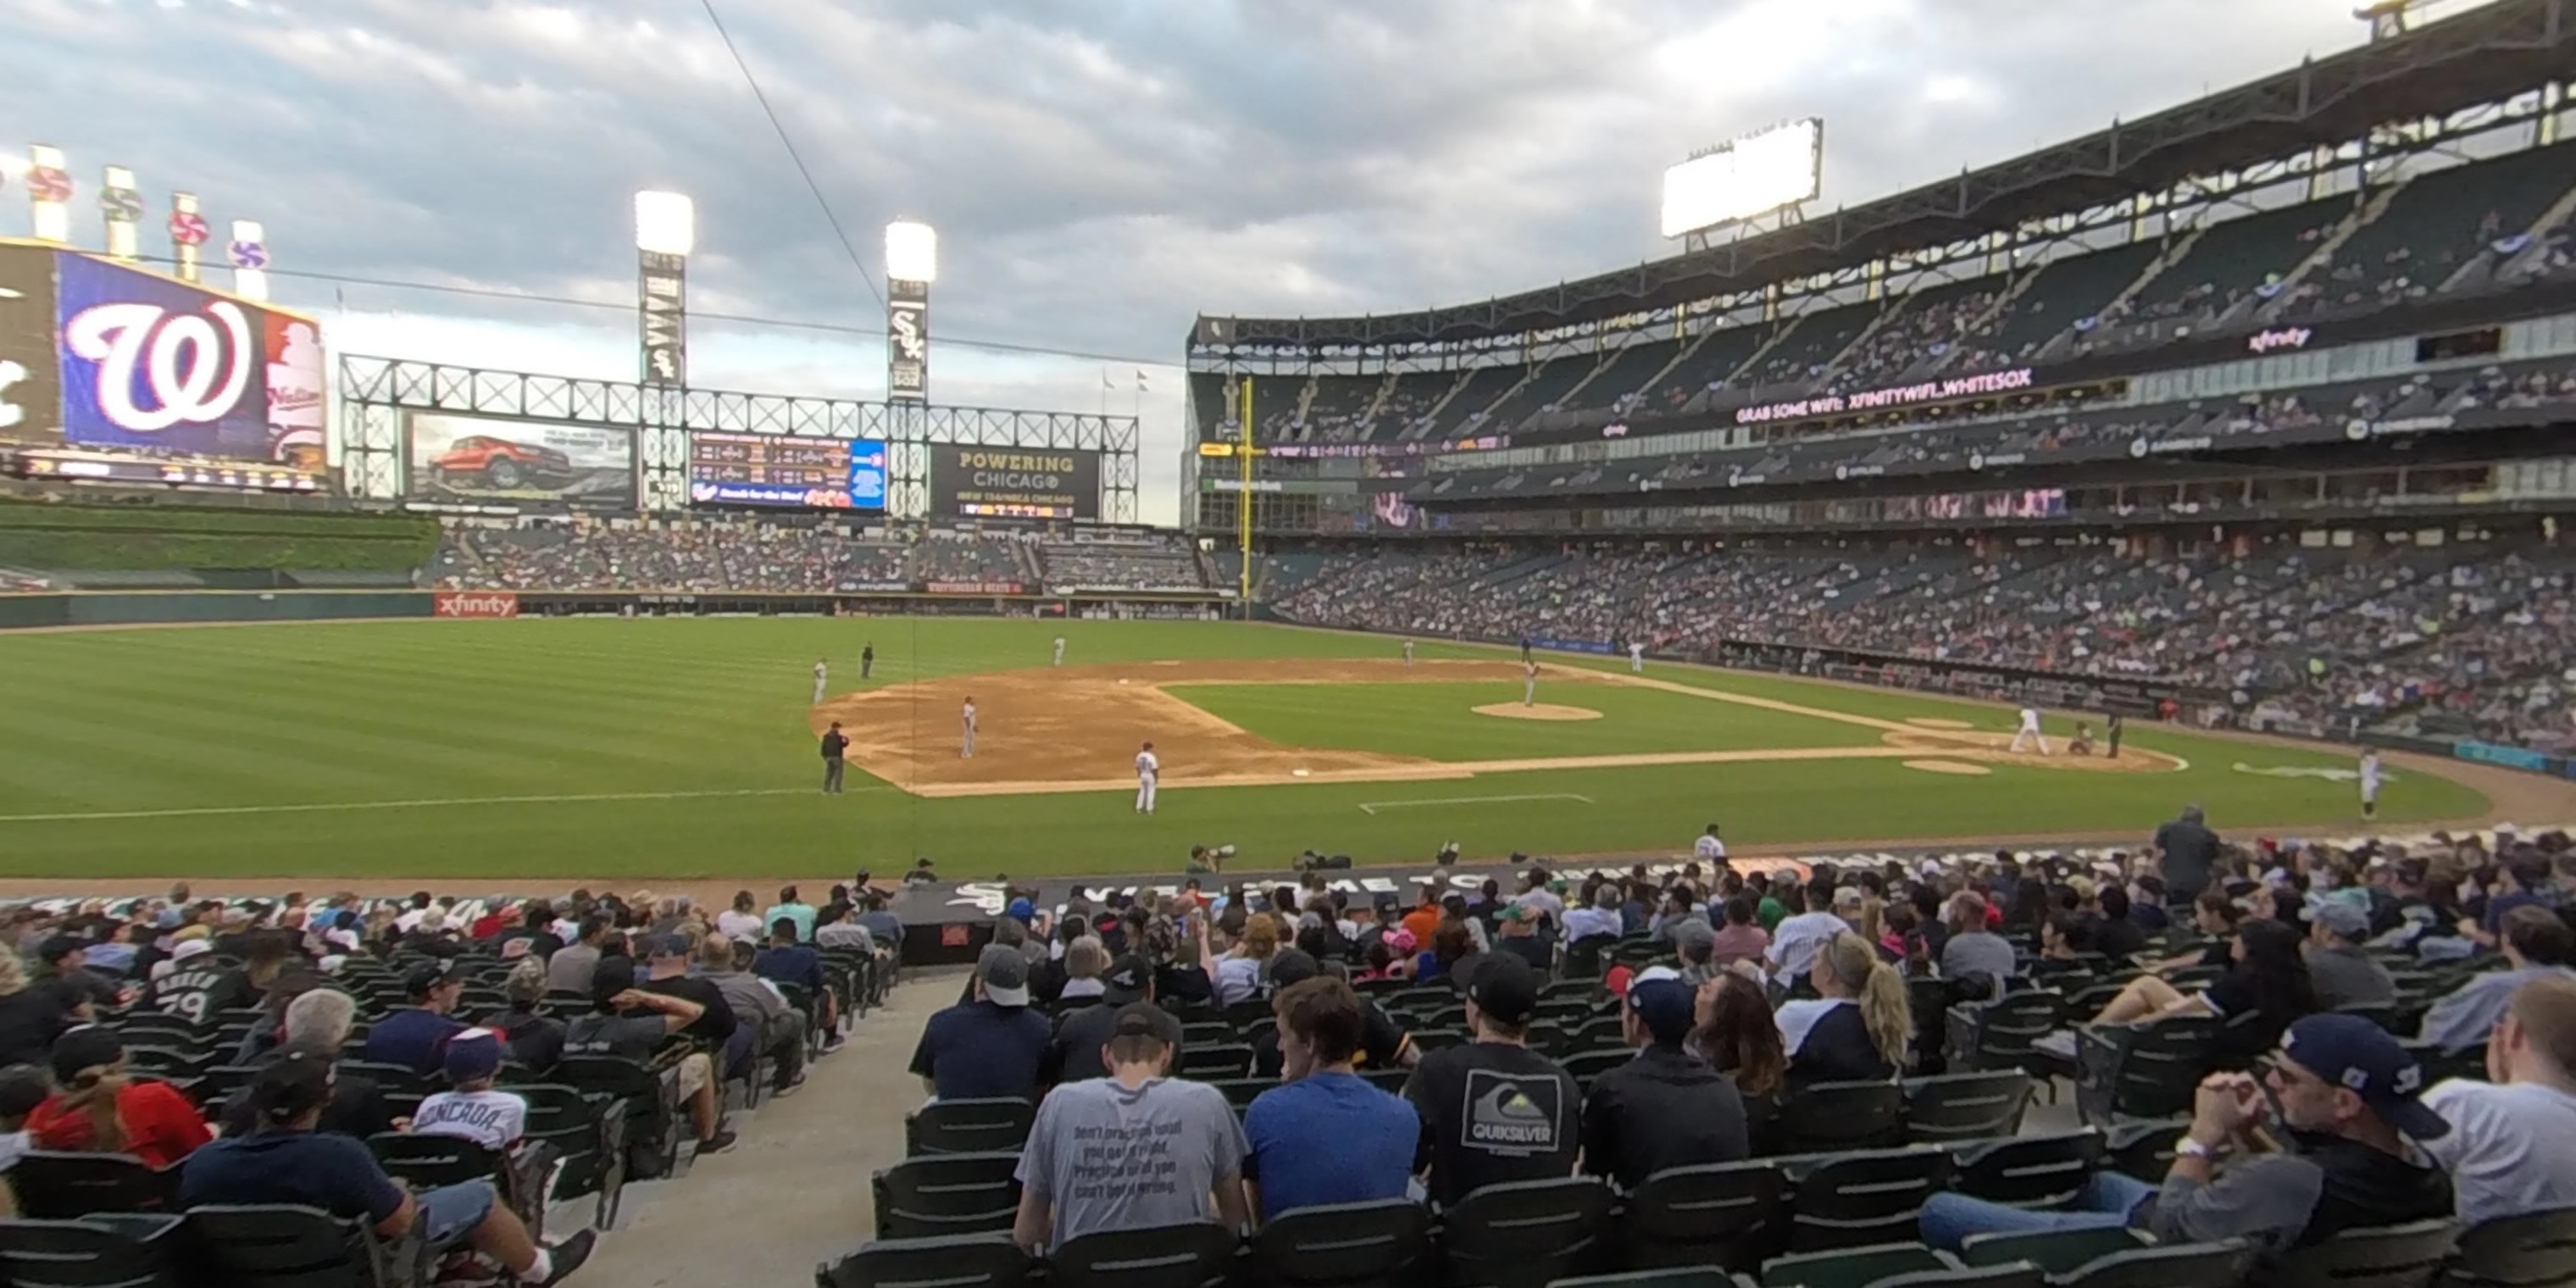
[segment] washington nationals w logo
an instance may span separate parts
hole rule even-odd
[[[171,315],[162,306],[142,303],[103,304],[81,311],[64,326],[64,345],[78,357],[98,363],[96,379],[97,404],[102,415],[115,426],[136,433],[156,433],[183,423],[212,423],[235,409],[248,385],[256,357],[250,321],[238,304],[217,300],[206,305],[206,314]],[[142,374],[146,405],[137,403],[137,373]]]

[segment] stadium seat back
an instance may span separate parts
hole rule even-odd
[[[1175,1072],[1178,1076],[1209,1081],[1244,1078],[1250,1073],[1254,1050],[1248,1043],[1229,1042],[1209,1045],[1186,1045],[1182,1048],[1179,1065]]]
[[[878,1239],[903,1239],[1009,1232],[1020,1198],[1020,1186],[1014,1176],[1021,1156],[1016,1151],[924,1155],[875,1172],[872,1178]]]
[[[0,1280],[16,1288],[180,1288],[180,1217],[169,1215],[128,1215],[69,1221],[25,1220],[0,1221]]]
[[[2525,1288],[2561,1288],[2576,1284],[2576,1208],[2556,1208],[2489,1221],[2468,1229],[2460,1236],[2457,1254],[2443,1282],[2451,1288],[2502,1288],[2505,1284]]]
[[[1664,1268],[1628,1271],[1602,1275],[1559,1279],[1550,1283],[1549,1288],[1757,1288],[1750,1276],[1731,1274],[1710,1266],[1677,1266]]]
[[[1273,1288],[1395,1288],[1415,1282],[1431,1254],[1428,1209],[1417,1201],[1401,1199],[1318,1206],[1290,1211],[1263,1225],[1250,1244],[1255,1281]]]
[[[366,1143],[388,1175],[418,1190],[480,1179],[498,1179],[507,1172],[504,1155],[475,1141],[451,1135],[386,1132],[369,1136]]]
[[[1249,1107],[1253,1100],[1263,1092],[1280,1085],[1276,1080],[1251,1077],[1209,1080],[1208,1084],[1221,1092],[1238,1113]]]
[[[2164,1118],[2189,1111],[2198,1083],[2216,1066],[2219,1022],[2205,1017],[2175,1016],[2129,1026],[2105,1026],[2083,1030],[2078,1035],[2077,1103],[2080,1117],[2088,1124],[2103,1125],[2130,1118]]]
[[[1788,1254],[1765,1262],[1761,1270],[1762,1288],[1865,1288],[1893,1275],[1943,1271],[1958,1267],[1958,1260],[1916,1242],[1892,1242],[1827,1251]]]
[[[1980,1266],[1901,1273],[1877,1281],[1870,1288],[2046,1288],[2047,1278],[2039,1268],[2028,1263],[2007,1263],[2002,1265]]]
[[[1608,1187],[1587,1176],[1505,1183],[1479,1189],[1443,1213],[1443,1239],[1451,1281],[1463,1288],[1536,1288],[1552,1280],[1598,1268],[1592,1264],[1608,1231],[1613,1197]]]
[[[910,1114],[905,1121],[908,1156],[951,1153],[1016,1152],[1024,1144],[1034,1120],[1036,1106],[1019,1098],[975,1098],[934,1102]]]
[[[2099,1132],[2089,1129],[2072,1132],[1961,1143],[1953,1147],[1951,1186],[1959,1192],[1980,1199],[2026,1209],[2056,1209],[2068,1203],[2084,1187],[2101,1162],[2103,1139]]]
[[[30,1218],[65,1221],[99,1213],[143,1213],[163,1211],[175,1205],[177,1167],[156,1170],[131,1154],[30,1150],[21,1155],[8,1177],[17,1195],[21,1214]]]
[[[2284,1288],[2428,1288],[2456,1246],[2458,1228],[2448,1220],[2431,1220],[2395,1226],[2350,1230],[2279,1258],[2266,1277]]]
[[[1903,1087],[1892,1081],[1817,1082],[1791,1088],[1780,1105],[1779,1147],[1786,1152],[1796,1154],[1876,1147],[1896,1143],[1900,1135],[1905,1096]]]
[[[1723,1266],[1732,1269],[1752,1268],[1780,1239],[1786,1180],[1777,1166],[1765,1161],[1674,1167],[1653,1174],[1628,1196],[1620,1229],[1620,1252],[1628,1267]]]
[[[2059,1288],[2232,1288],[2245,1281],[2251,1255],[2243,1245],[2231,1241],[2226,1243],[2165,1245],[2111,1252],[2053,1278]]]
[[[1905,1138],[1917,1142],[1937,1142],[2017,1135],[2032,1091],[2031,1078],[2017,1069],[1949,1074],[1909,1081],[1902,1086]]]
[[[816,1288],[1027,1288],[1036,1278],[1036,1263],[1006,1234],[872,1241],[840,1261],[817,1268]]]
[[[1100,1232],[1075,1238],[1050,1250],[1047,1281],[1052,1288],[1219,1288],[1231,1274],[1241,1244],[1234,1232],[1212,1222],[1192,1222],[1174,1225]]]
[[[1927,1198],[1948,1183],[1951,1157],[1941,1150],[1899,1149],[1848,1153],[1785,1163],[1792,1180],[1790,1246],[1793,1251],[1817,1251],[1898,1243],[1914,1237],[1918,1215]]]
[[[1626,1064],[1635,1057],[1635,1050],[1623,1047],[1576,1050],[1561,1062],[1568,1074],[1575,1078],[1579,1086],[1588,1089],[1593,1079],[1603,1073]]]
[[[339,1219],[317,1208],[294,1205],[220,1205],[192,1208],[186,1216],[184,1234],[197,1281],[209,1288],[390,1288],[397,1280],[392,1268],[403,1259],[388,1252],[362,1223]]]
[[[2028,1262],[2053,1275],[2066,1274],[2102,1258],[2151,1246],[2151,1242],[2142,1232],[2120,1227],[1977,1234],[1965,1238],[1958,1257],[1970,1266]]]

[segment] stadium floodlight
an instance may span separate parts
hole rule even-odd
[[[1752,133],[1705,151],[1665,170],[1660,217],[1661,235],[1672,239],[1751,219],[1815,198],[1820,194],[1822,119],[1809,117]]]
[[[897,280],[928,284],[936,281],[938,243],[935,228],[925,223],[908,220],[897,220],[886,225],[884,236],[885,270],[888,277]]]
[[[692,254],[694,242],[694,203],[686,194],[664,191],[645,190],[636,192],[633,199],[635,244],[640,251],[679,256]]]

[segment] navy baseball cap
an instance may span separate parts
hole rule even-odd
[[[503,1049],[497,1033],[491,1029],[475,1028],[457,1033],[449,1039],[442,1057],[443,1070],[452,1084],[496,1076],[503,1061]]]
[[[2418,1099],[2425,1079],[2420,1063],[2376,1023],[2355,1015],[2323,1014],[2300,1018],[2283,1034],[2281,1054],[2324,1081],[2353,1091],[2378,1114],[2406,1136],[2419,1140],[2436,1139],[2448,1133],[2451,1125]]]
[[[1652,967],[1640,972],[1630,983],[1623,1002],[1658,1043],[1670,1045],[1685,1041],[1696,1021],[1696,989],[1677,972],[1667,967]]]

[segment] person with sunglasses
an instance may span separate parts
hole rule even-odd
[[[2093,1228],[2136,1228],[2170,1243],[2242,1240],[2267,1257],[2320,1242],[2346,1230],[2448,1218],[2454,1209],[2450,1178],[2416,1142],[2440,1139],[2451,1125],[2419,1099],[2424,1073],[2415,1058],[2379,1027],[2359,1015],[2310,1015],[2291,1024],[2260,1075],[2218,1072],[2204,1079],[2196,1093],[2192,1119],[2161,1187],[2110,1171],[2096,1173],[2065,1211],[2024,1211],[1954,1193],[1932,1195],[1918,1219],[1923,1240],[1953,1251],[1971,1234]],[[2266,1120],[2277,1104],[2277,1129]]]

